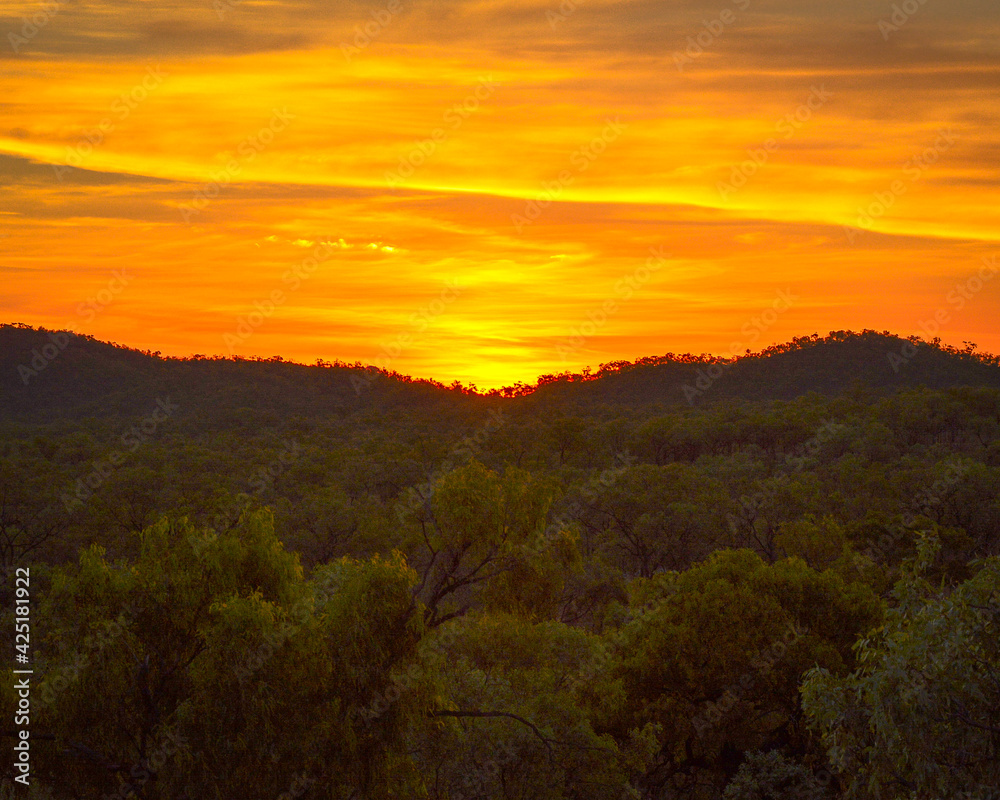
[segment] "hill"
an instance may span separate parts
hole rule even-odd
[[[158,352],[141,351],[65,331],[51,331],[19,325],[1,325],[0,330],[0,415],[7,419],[42,422],[57,418],[146,415],[154,398],[170,397],[180,408],[181,417],[194,414],[211,423],[250,412],[266,425],[268,415],[315,417],[346,416],[365,412],[404,409],[433,413],[469,404],[466,396],[432,381],[414,380],[396,373],[337,362],[307,366],[278,358],[253,359],[194,356],[187,358],[162,357]]]
[[[815,334],[734,358],[672,354],[604,365],[594,374],[543,376],[532,392],[538,400],[562,397],[582,404],[599,403],[618,405],[641,406],[655,400],[662,403],[695,405],[726,399],[753,400],[788,400],[813,392],[833,396],[858,386],[882,395],[909,388],[923,387],[941,389],[965,386],[1000,388],[1000,357],[979,353],[969,346],[963,350],[913,337],[906,339],[889,333],[867,330],[860,332],[836,331],[823,338]]]
[[[507,397],[519,405],[557,409],[600,405],[633,407],[695,405],[725,400],[787,400],[812,392],[833,396],[859,385],[880,395],[919,386],[937,389],[965,386],[1000,388],[1000,358],[918,339],[904,339],[889,333],[836,331],[823,338],[815,334],[730,360],[711,355],[669,354],[602,365],[598,371],[541,376],[535,384],[519,384],[482,395],[460,386],[413,378],[356,363],[320,361],[312,367],[284,360],[207,357],[173,358],[97,340],[93,337],[14,324],[0,325],[0,414],[4,419],[29,421],[146,414],[152,398],[170,397],[183,411],[210,422],[248,414],[264,425],[270,415],[329,418],[395,410],[427,415],[468,411]]]
[[[487,394],[337,362],[307,366],[273,359],[168,358],[62,332],[0,326],[0,575],[0,604],[8,626],[21,614],[39,634],[14,649],[37,664],[31,778],[56,790],[37,797],[110,796],[120,784],[116,770],[143,775],[141,744],[173,730],[190,746],[183,768],[161,770],[147,797],[274,798],[315,775],[326,796],[346,797],[379,769],[391,790],[360,791],[364,797],[537,797],[539,786],[552,786],[551,798],[711,800],[748,796],[851,800],[842,789],[864,770],[897,789],[895,753],[914,754],[913,774],[949,776],[918,796],[987,798],[998,783],[996,603],[1000,572],[1000,368],[995,357],[870,331],[806,337],[737,359],[672,354],[601,366],[596,373],[552,375]],[[10,671],[0,686],[0,711],[9,721],[22,706]],[[959,747],[975,754],[957,775],[952,755]],[[841,752],[864,754],[863,764],[838,767]],[[496,772],[479,766],[498,752],[509,754]]]

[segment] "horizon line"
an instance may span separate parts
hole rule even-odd
[[[267,357],[255,355],[193,353],[186,355],[165,355],[159,350],[143,349],[127,344],[101,339],[94,335],[63,328],[48,328],[20,322],[0,322],[0,329],[9,328],[45,333],[62,333],[164,361],[216,361],[280,363],[309,368],[337,368],[369,372],[373,370],[387,377],[393,377],[409,382],[424,382],[449,390],[486,397],[502,394],[508,389],[526,395],[549,383],[565,380],[572,382],[592,381],[630,367],[655,366],[666,363],[732,364],[742,360],[767,357],[817,344],[873,336],[911,342],[918,346],[927,346],[954,355],[969,355],[981,363],[1000,364],[1000,355],[978,350],[978,345],[964,340],[964,350],[945,342],[938,335],[929,340],[917,334],[907,336],[891,331],[865,328],[860,331],[845,329],[830,331],[824,336],[814,333],[801,336],[754,351],[747,348],[743,354],[679,353],[668,351],[660,355],[638,356],[634,360],[622,359],[602,363],[596,369],[588,364],[578,372],[569,371],[539,374],[532,383],[521,382],[480,390],[473,381],[466,384],[457,379],[448,384],[434,378],[411,375],[384,367],[359,361],[347,362],[338,358],[330,359],[318,358],[310,364],[277,354]]]

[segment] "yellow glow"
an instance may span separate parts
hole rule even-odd
[[[491,387],[602,362],[672,351],[728,353],[734,343],[756,348],[814,331],[866,327],[913,333],[941,307],[952,311],[941,337],[1000,352],[1000,280],[989,282],[958,310],[948,294],[998,253],[998,20],[992,11],[968,22],[958,11],[927,7],[884,43],[873,19],[863,46],[857,44],[856,19],[829,6],[806,18],[797,4],[749,11],[680,70],[674,60],[719,5],[588,3],[558,18],[559,3],[496,0],[363,9],[246,2],[216,12],[211,3],[179,1],[168,8],[139,3],[129,14],[112,2],[65,5],[5,62],[0,152],[5,171],[0,246],[7,320],[72,327],[96,336],[177,355],[199,352],[387,362],[400,372]],[[233,346],[238,323],[277,291],[284,297],[264,323]],[[778,291],[792,291],[799,299],[764,331],[753,329],[752,318],[771,306]],[[87,306],[118,270],[131,277],[107,305]],[[0,2],[0,13],[14,19],[37,12],[34,4]],[[670,254],[652,269],[645,266],[656,252]]]

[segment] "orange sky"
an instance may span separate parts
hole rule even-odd
[[[169,354],[215,353],[371,362],[417,376],[493,387],[550,373],[671,351],[728,354],[815,332],[864,327],[928,335],[936,313],[944,341],[1000,352],[1000,274],[983,266],[1000,254],[1000,7],[993,1],[908,0],[894,20],[890,3],[855,0],[655,0],[613,3],[596,0],[384,0],[330,4],[307,0],[215,0],[159,2],[0,2],[0,274],[0,320],[63,328]]]

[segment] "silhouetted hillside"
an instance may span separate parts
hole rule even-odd
[[[283,361],[280,357],[264,360],[197,356],[185,359],[160,357],[159,353],[143,352],[83,336],[4,324],[0,328],[0,414],[9,418],[42,420],[53,418],[147,414],[155,398],[169,396],[180,408],[180,416],[195,414],[206,420],[219,420],[239,412],[278,413],[284,416],[338,416],[397,408],[432,412],[468,404],[470,398],[433,381],[415,380],[393,373],[338,362],[312,366]]]
[[[824,339],[815,334],[731,360],[713,356],[669,355],[603,365],[599,371],[588,375],[570,374],[542,377],[532,395],[539,401],[560,397],[583,404],[643,405],[651,402],[699,404],[730,398],[749,400],[791,399],[813,391],[832,396],[860,384],[879,394],[920,386],[942,389],[960,386],[1000,387],[1000,357],[923,341],[917,338],[904,339],[886,332],[864,331],[836,331]]]
[[[1000,588],[1000,394],[996,358],[871,332],[809,337],[734,360],[670,355],[604,365],[596,374],[554,376],[488,394],[385,374],[346,364],[306,366],[279,361],[160,357],[81,337],[8,325],[0,329],[0,560],[0,607],[9,631],[21,614],[40,635],[13,646],[37,671],[32,715],[32,789],[38,798],[108,797],[145,763],[138,745],[173,730],[192,758],[159,772],[147,799],[213,797],[261,800],[298,793],[297,775],[313,776],[326,797],[524,798],[552,785],[551,800],[692,800],[669,786],[705,786],[698,800],[756,797],[849,800],[826,746],[824,719],[868,762],[887,765],[884,797],[896,797],[896,762],[874,748],[911,752],[950,777],[957,747],[973,754],[949,786],[906,796],[993,798],[958,787],[1000,786],[996,710],[1000,707],[997,593]],[[9,668],[0,688],[0,712],[8,721],[26,715]],[[391,790],[368,789],[373,763],[388,787],[397,764],[414,779]],[[898,746],[869,723],[896,719],[914,736]],[[500,783],[478,765],[504,752]],[[0,770],[0,789],[11,784],[13,766]],[[968,717],[948,719],[948,708],[970,709]],[[467,794],[469,773],[486,788]],[[940,702],[911,702],[914,691]]]
[[[397,409],[423,414],[465,410],[506,397],[529,406],[553,407],[603,405],[638,407],[652,405],[696,405],[728,399],[760,400],[789,399],[811,392],[834,395],[860,384],[880,394],[917,386],[941,389],[959,386],[1000,387],[1000,358],[915,339],[908,340],[883,332],[834,332],[824,339],[814,335],[736,359],[675,354],[604,364],[596,373],[541,376],[535,385],[520,384],[482,396],[461,387],[384,372],[357,363],[325,362],[310,367],[282,359],[166,358],[83,336],[5,324],[0,327],[0,411],[8,419],[44,419],[146,414],[156,398],[169,397],[184,410],[208,422],[239,415],[245,424],[266,424],[271,414],[328,417]]]

